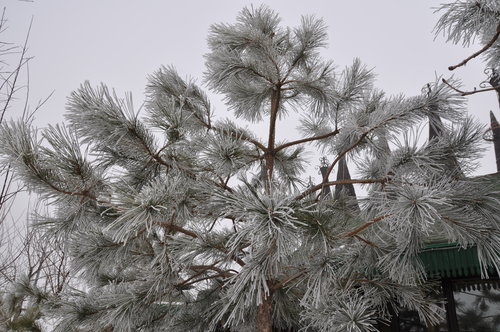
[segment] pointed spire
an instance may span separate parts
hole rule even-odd
[[[351,178],[347,164],[344,157],[341,158],[338,164],[337,181],[348,180],[352,179]],[[342,192],[343,192],[349,196],[353,197],[357,197],[356,196],[355,190],[353,184],[340,184],[342,185],[337,185],[335,188],[335,192],[334,196],[337,200],[339,198]]]
[[[496,160],[497,170],[497,172],[500,171],[500,125],[497,120],[492,111],[490,111],[490,115],[491,129],[492,130],[494,147]]]
[[[345,211],[352,214],[352,213],[356,214],[360,211],[357,199],[356,198],[356,193],[353,184],[340,184],[335,187],[334,197],[337,201],[345,206]],[[337,181],[350,180],[351,178],[350,174],[345,157],[344,155],[339,161],[338,166],[337,177]]]

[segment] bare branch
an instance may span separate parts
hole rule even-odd
[[[11,84],[12,87],[7,95],[7,98],[3,107],[0,114],[0,123],[2,122],[3,118],[13,96],[16,90],[14,88],[17,82],[21,69],[28,60],[29,62],[29,58],[26,58],[27,46],[32,25],[33,21],[32,17],[25,40],[21,50],[21,53],[18,65],[14,71],[14,75],[13,80]]]
[[[495,34],[489,42],[482,48],[478,51],[474,53],[473,54],[456,65],[450,66],[447,68],[451,71],[452,71],[459,67],[463,66],[469,61],[478,56],[487,50],[493,45],[500,35],[500,21],[497,26],[496,32]]]
[[[453,90],[459,93],[460,93],[461,96],[465,96],[474,94],[482,92],[490,91],[500,89],[500,86],[496,86],[488,88],[481,89],[477,90],[475,87],[473,91],[463,91],[451,85],[447,80],[443,78],[442,80],[443,82],[444,83]]]

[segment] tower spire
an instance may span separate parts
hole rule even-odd
[[[496,160],[497,170],[497,172],[500,171],[500,125],[497,120],[492,111],[490,111],[490,115],[491,131],[492,129],[494,147]]]
[[[340,160],[338,164],[337,181],[348,180],[352,179],[351,178],[350,173],[344,156]],[[342,184],[336,186],[334,196],[337,200],[339,198],[342,192],[343,192],[348,195],[346,196],[356,197],[355,189],[354,188],[353,184]]]

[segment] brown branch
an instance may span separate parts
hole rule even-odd
[[[358,282],[359,283],[369,283],[379,285],[400,286],[390,282],[389,282],[378,280],[367,279],[349,278],[342,278],[342,280]]]
[[[226,277],[226,275],[224,274],[214,274],[216,275],[212,275],[197,279],[190,282],[183,282],[174,286],[179,287],[184,287],[192,285],[197,283],[203,281],[216,278],[222,277]]]
[[[331,163],[326,172],[323,178],[323,182],[320,186],[325,186],[328,178],[334,167],[348,152],[354,149],[363,142],[364,139],[373,131],[384,125],[405,115],[406,113],[403,114],[395,115],[388,118],[383,121],[377,125],[371,128],[361,135],[357,141],[347,148],[340,153],[335,160]],[[304,197],[308,194],[310,189],[308,189],[303,193],[295,198],[296,200],[300,199]],[[417,106],[406,111],[409,112],[418,109],[423,106]],[[314,186],[315,190],[318,190],[317,186]]]
[[[489,91],[500,89],[500,85],[488,88],[481,89],[477,90],[475,87],[473,91],[464,91],[457,88],[451,85],[447,80],[443,78],[442,81],[444,83],[453,90],[459,93],[460,93],[461,96],[465,96],[470,95],[477,93]]]
[[[226,277],[229,277],[233,275],[233,273],[230,273],[229,270],[224,270],[219,268],[214,265],[218,263],[215,263],[211,265],[193,265],[188,268],[192,270],[198,272],[202,271],[202,272],[211,270],[216,272],[221,275],[226,275]]]
[[[198,238],[199,236],[195,233],[169,222],[152,222],[156,225],[164,227],[173,231],[179,232],[189,236],[193,238]]]
[[[169,169],[176,169],[184,173],[195,181],[197,178],[197,174],[191,170],[181,167],[177,165],[173,165],[161,158],[160,153],[165,147],[161,149],[156,153],[153,152],[149,146],[144,140],[142,136],[137,132],[135,120],[133,121],[133,127],[129,128],[129,132],[137,139],[138,139],[145,151],[150,157],[152,159]],[[223,186],[215,181],[209,179],[205,179],[216,185],[231,192],[233,192],[232,188],[227,186]]]
[[[39,169],[32,163],[29,163],[27,166],[31,168],[35,175],[44,183],[49,187],[54,190],[60,193],[71,196],[80,196],[83,198],[88,198],[100,204],[111,204],[111,202],[107,201],[102,201],[98,200],[96,196],[92,194],[87,190],[85,190],[82,192],[76,192],[65,190],[61,188],[58,187],[52,183],[41,174]]]
[[[356,236],[357,234],[373,224],[382,220],[388,217],[392,216],[392,214],[388,214],[388,215],[379,216],[360,226],[351,232],[340,235],[340,238],[344,238],[349,237]]]
[[[224,129],[212,126],[210,122],[208,123],[205,122],[197,117],[200,122],[209,130],[213,130],[223,134],[227,133],[232,137],[238,138],[242,140],[247,141],[255,145],[255,146],[263,151],[266,151],[266,147],[263,144],[256,140],[243,134],[244,133],[238,133],[232,130]]]
[[[380,247],[378,246],[374,243],[373,242],[366,239],[358,235],[354,235],[355,238],[373,247],[378,248]]]
[[[238,69],[247,70],[251,72],[257,76],[262,78],[268,82],[272,84],[276,83],[274,82],[273,82],[271,78],[269,78],[266,76],[260,73],[256,70],[253,68],[246,66],[235,66],[234,68]]]
[[[166,146],[162,147],[157,153],[153,153],[149,147],[134,130],[134,134],[141,142],[141,144],[144,148],[146,152],[150,157],[152,159],[169,169],[176,169],[180,171],[190,177],[191,179],[195,180],[199,179],[196,173],[188,169],[181,167],[177,165],[173,165],[164,160],[159,154]],[[220,183],[208,178],[204,179],[215,185],[230,192],[233,192],[233,189],[227,185]]]
[[[211,127],[216,131],[221,133],[228,132],[231,137],[233,137],[238,138],[242,140],[247,141],[255,145],[256,147],[265,152],[267,149],[263,144],[256,140],[241,133],[238,133],[234,131],[225,129],[220,129],[215,127]]]
[[[441,215],[440,216],[441,218],[447,221],[451,222],[455,224],[460,224],[457,221],[447,216]]]
[[[277,152],[291,146],[308,142],[310,142],[327,138],[333,136],[337,135],[339,132],[338,128],[337,130],[330,132],[326,134],[316,136],[302,139],[286,143],[279,146],[273,151]]]
[[[374,127],[362,134],[358,140],[346,149],[339,154],[335,160],[331,163],[326,172],[323,179],[323,182],[326,182],[335,165],[350,151],[357,147],[360,143],[361,144],[366,137],[370,133],[377,128],[375,127]]]
[[[299,195],[294,198],[294,200],[298,200],[301,199],[314,192],[321,189],[326,186],[342,185],[349,184],[363,184],[380,183],[384,183],[388,181],[388,179],[348,179],[344,180],[326,182],[323,182],[308,189]]]
[[[182,282],[176,284],[175,287],[179,287],[183,286],[190,281],[206,272],[206,270],[201,270],[203,271],[199,271],[187,279],[182,281]]]
[[[493,45],[500,35],[500,21],[497,26],[496,32],[492,39],[481,49],[462,61],[456,65],[447,67],[451,71],[452,71],[457,68],[463,66],[469,61],[478,56],[487,50]]]
[[[242,266],[242,267],[246,265],[244,261],[240,258],[234,255],[233,254],[230,258],[235,261],[238,265]],[[228,252],[227,248],[226,248],[221,245],[217,245],[215,246],[210,246],[213,248],[219,250],[224,253],[227,254],[228,254]],[[242,249],[244,248],[239,248]]]
[[[289,277],[288,277],[281,281],[271,286],[273,287],[270,287],[274,290],[278,289],[284,286],[288,283],[298,278],[303,275],[306,271],[305,269],[301,271],[300,271],[293,275]]]

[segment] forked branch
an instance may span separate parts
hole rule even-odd
[[[500,89],[500,85],[498,86],[494,86],[489,88],[479,89],[479,90],[475,88],[471,91],[464,91],[457,88],[451,85],[447,80],[443,78],[442,80],[443,82],[444,83],[453,90],[459,93],[460,93],[461,96],[465,96],[474,94],[482,92],[490,91]]]
[[[302,139],[286,143],[279,146],[275,148],[275,152],[277,152],[288,147],[304,143],[311,142],[324,139],[330,137],[337,135],[339,133],[339,129],[335,129],[337,130],[330,132],[326,134],[316,136]]]

